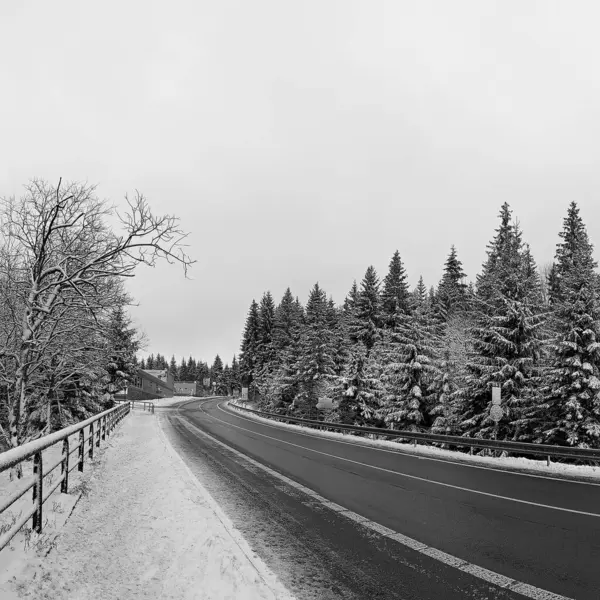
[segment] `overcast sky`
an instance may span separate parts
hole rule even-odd
[[[149,338],[148,352],[193,356],[211,362],[218,352],[227,363],[237,353],[248,306],[269,288],[278,302],[287,285],[304,302],[316,280],[339,303],[371,263],[383,278],[393,251],[399,249],[413,286],[421,273],[427,285],[437,284],[451,243],[456,245],[470,280],[479,271],[503,201],[509,201],[539,264],[551,260],[569,201],[576,199],[595,245],[600,245],[600,39],[598,2],[538,1],[312,0],[76,1],[0,0],[0,196],[18,195],[29,178],[84,180],[98,184],[98,194],[119,204],[127,191],[142,190],[156,211],[176,214],[189,232],[190,254],[198,260],[187,281],[178,267],[142,268],[129,288],[141,305],[130,312]]]

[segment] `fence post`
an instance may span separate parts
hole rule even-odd
[[[63,448],[62,450],[63,460],[61,464],[61,473],[63,478],[61,485],[61,493],[68,493],[68,487],[69,465],[69,439],[67,435],[63,442]]]
[[[416,437],[414,440],[413,438],[413,447],[416,447],[417,443]]]
[[[85,446],[85,440],[84,429],[82,428],[79,433],[79,456],[78,471],[83,473],[84,468]]]
[[[102,429],[102,425],[101,420],[98,421],[97,434],[97,439],[95,440],[96,444],[96,447],[100,447],[101,435]]]
[[[549,454],[547,457],[547,467],[550,467],[551,463],[551,460]]]
[[[41,533],[42,529],[42,519],[43,515],[42,511],[43,503],[43,468],[42,453],[40,451],[34,455],[33,471],[35,480],[36,480],[33,488],[33,502],[35,506],[35,511],[33,514],[33,518],[32,527],[37,533]]]
[[[106,439],[106,428],[107,416],[106,414],[103,418],[102,416],[101,425],[102,437],[102,441],[105,441]]]
[[[92,423],[90,424],[89,435],[89,458],[92,459],[94,458],[94,424]]]

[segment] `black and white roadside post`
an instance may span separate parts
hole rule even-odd
[[[497,440],[498,432],[498,424],[504,414],[504,412],[501,406],[501,387],[498,385],[494,385],[492,388],[492,406],[490,410],[490,417],[495,421],[494,436]]]

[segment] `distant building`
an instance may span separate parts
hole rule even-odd
[[[194,381],[195,382],[175,382],[174,389],[175,395],[196,396],[199,390],[198,382]]]
[[[130,400],[147,400],[173,397],[174,393],[174,380],[173,376],[169,370],[146,370],[138,369],[133,381],[128,385],[126,397]]]

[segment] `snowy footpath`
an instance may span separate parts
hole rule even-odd
[[[251,549],[171,446],[159,425],[158,416],[136,410],[121,423],[90,477],[89,488],[60,532],[54,549],[45,557],[30,556],[18,573],[0,585],[0,597],[4,600],[15,600],[19,598],[121,600],[138,599],[261,599],[293,599],[275,576]]]

